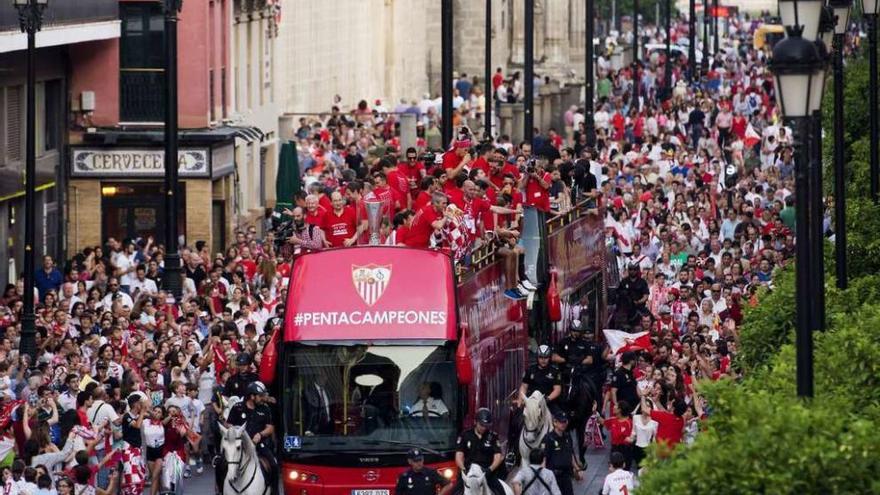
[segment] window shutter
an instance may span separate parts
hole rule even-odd
[[[6,93],[6,150],[7,160],[12,161],[18,161],[22,159],[22,126],[23,122],[22,105],[23,88],[20,86],[8,87]]]

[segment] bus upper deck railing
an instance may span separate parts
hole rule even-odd
[[[470,275],[496,262],[501,255],[495,242],[484,242],[475,248],[469,255],[469,262],[456,264],[456,282],[460,283]],[[593,199],[581,201],[565,211],[548,218],[546,221],[548,237],[587,215],[598,213]]]

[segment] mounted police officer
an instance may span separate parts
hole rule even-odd
[[[449,480],[440,475],[437,471],[424,465],[424,460],[423,451],[417,447],[409,450],[407,458],[410,469],[402,473],[398,478],[395,491],[396,495],[446,495],[453,487]],[[436,489],[440,487],[439,493]]]
[[[252,438],[256,451],[264,466],[264,471],[267,475],[266,480],[267,484],[272,487],[274,494],[279,467],[274,455],[274,426],[270,407],[266,404],[268,396],[268,391],[262,382],[254,379],[245,389],[244,400],[231,408],[227,418],[227,423],[232,426],[244,426],[246,433]]]
[[[547,345],[539,345],[537,351],[537,363],[530,366],[523,377],[520,389],[520,402],[523,397],[527,397],[536,390],[541,392],[544,396],[549,407],[554,411],[556,404],[556,400],[560,397],[562,390],[561,373],[558,367],[551,363],[552,349]]]
[[[251,371],[252,358],[249,353],[242,352],[236,356],[236,364],[238,368],[237,373],[229,378],[224,388],[224,396],[229,397],[237,396],[238,397],[243,397],[248,385],[259,380],[258,375]]]
[[[476,463],[484,470],[486,482],[495,495],[504,495],[504,490],[498,478],[498,469],[502,467],[503,459],[498,436],[495,432],[490,430],[493,420],[491,412],[488,408],[480,408],[476,414],[476,421],[474,427],[463,432],[458,438],[455,457],[456,464],[463,474],[468,472],[471,464]],[[462,476],[460,475],[453,493],[459,494],[463,492]]]
[[[545,466],[553,472],[562,495],[573,495],[573,488],[572,477],[580,481],[582,468],[578,462],[573,446],[571,435],[566,431],[568,424],[568,416],[566,412],[561,410],[554,413],[553,430],[544,437]]]

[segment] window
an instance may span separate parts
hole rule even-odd
[[[135,3],[125,2],[120,4],[122,27],[120,47],[120,119],[125,122],[160,122],[164,120],[164,19],[159,2],[151,2]]]
[[[5,88],[5,125],[6,129],[5,136],[5,162],[17,161],[22,160],[22,155],[23,145],[22,140],[23,112],[23,101],[24,91],[22,86],[14,86]]]
[[[59,149],[61,142],[61,126],[63,123],[63,110],[62,87],[61,80],[53,80],[44,82],[43,127],[43,146],[40,151],[47,152]]]

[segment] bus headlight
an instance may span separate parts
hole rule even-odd
[[[446,468],[441,471],[442,476],[447,479],[452,479],[454,476],[454,470],[450,468]]]
[[[319,483],[319,478],[317,474],[305,471],[291,470],[288,475],[289,480],[297,482],[306,483]]]

